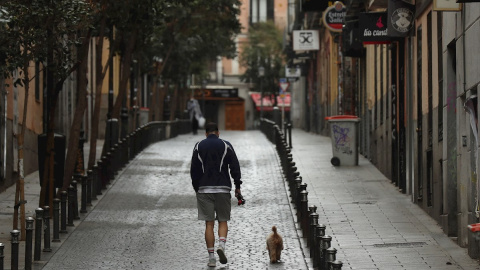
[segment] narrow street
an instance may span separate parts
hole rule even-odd
[[[140,154],[120,173],[97,205],[75,229],[64,242],[61,247],[49,260],[43,269],[210,269],[207,265],[208,256],[204,240],[204,222],[197,220],[196,201],[189,174],[189,169],[192,150],[195,143],[205,137],[201,135],[181,135],[175,138],[153,144]],[[260,131],[233,132],[221,131],[220,137],[232,143],[240,161],[243,178],[242,192],[246,200],[246,205],[237,206],[236,199],[232,198],[232,219],[230,223],[226,249],[228,264],[222,265],[217,261],[217,269],[308,269],[296,229],[275,149]],[[285,249],[282,254],[282,263],[270,266],[265,240],[273,225],[277,226],[279,233],[283,236]]]

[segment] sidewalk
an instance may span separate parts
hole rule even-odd
[[[5,244],[4,253],[4,263],[5,269],[10,269],[11,259],[11,237],[10,233],[13,229],[13,218],[16,186],[13,185],[0,194],[0,243]],[[35,211],[38,207],[40,195],[40,180],[38,171],[37,171],[26,176],[25,179],[24,191],[26,203],[25,206],[25,218],[31,217],[35,219]],[[24,269],[25,249],[25,241],[20,241],[19,246],[19,269]],[[36,266],[43,265],[48,257],[49,253],[41,251],[42,260],[34,263],[34,267]],[[100,157],[104,141],[97,140],[97,161]],[[85,163],[88,162],[88,155],[90,150],[89,143],[85,143],[84,148],[84,157]],[[62,244],[51,243],[52,250]],[[60,236],[63,242],[63,237],[68,237],[68,234],[61,234]],[[77,224],[82,221],[75,220],[73,224]],[[20,231],[20,221],[18,224],[18,228]],[[67,228],[68,231],[72,230],[71,228]],[[91,203],[95,205],[96,201]],[[42,241],[42,250],[43,248],[43,239]]]
[[[292,133],[293,141],[292,155],[299,172],[307,186],[309,205],[316,205],[320,224],[326,225],[326,235],[332,236],[332,247],[337,249],[336,258],[344,263],[342,269],[409,269],[413,270],[426,269],[480,269],[479,263],[468,256],[466,249],[460,247],[445,235],[437,223],[420,208],[411,202],[409,196],[402,193],[366,159],[360,156],[358,166],[343,166],[335,167],[331,165],[332,149],[330,137],[321,136],[294,129]]]

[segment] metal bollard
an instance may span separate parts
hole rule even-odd
[[[67,199],[68,195],[67,191],[62,191],[61,194],[61,222],[60,233],[68,233],[67,228],[66,230],[67,222]]]
[[[112,166],[112,154],[111,152],[107,152],[107,165],[106,163],[107,169],[106,167],[107,175],[107,184],[110,184],[113,179],[114,181],[114,174]]]
[[[18,270],[19,252],[19,237],[20,231],[16,230],[12,230],[14,231],[11,231],[11,269],[14,270]]]
[[[86,207],[87,203],[87,180],[85,176],[80,176],[81,182],[81,206],[80,213],[87,213]]]
[[[0,243],[0,270],[4,270],[4,249],[5,247],[3,243]]]
[[[316,240],[316,227],[318,224],[318,222],[319,214],[315,212],[316,208],[316,206],[314,210],[313,208],[310,215],[310,221],[309,236],[310,256],[312,258],[314,257],[316,246],[315,244]]]
[[[53,201],[53,235],[52,242],[60,242],[59,234],[60,210],[60,199],[56,198]]]
[[[102,156],[101,160],[97,163],[99,163],[99,167],[101,179],[101,189],[106,189],[108,181],[107,166],[108,168],[107,157],[108,156]]]
[[[74,201],[75,195],[74,197],[75,190],[73,186],[69,186],[71,187],[68,187],[68,221],[67,226],[74,226],[73,219],[74,221]]]
[[[301,205],[300,209],[301,215],[300,214],[301,220],[301,228],[303,232],[303,238],[305,238],[309,235],[305,233],[307,231],[308,223],[308,193],[306,190],[302,190],[301,193]]]
[[[316,227],[316,249],[315,247],[316,252],[314,258],[314,267],[318,267],[320,265],[321,251],[321,244],[323,244],[322,239],[323,235],[324,237],[325,235],[326,226],[323,224],[318,224]]]
[[[46,252],[51,252],[52,250],[50,247],[50,216],[49,212],[50,212],[49,206],[44,206],[44,213],[43,218],[44,224],[43,229],[44,227],[44,247],[43,251]]]
[[[41,259],[41,248],[42,230],[43,214],[44,210],[41,208],[37,208],[35,211],[36,214],[35,219],[35,235],[34,254],[34,260],[37,261]]]
[[[93,180],[92,170],[88,170],[87,173],[87,206],[92,206],[92,201],[94,198],[95,188],[93,184],[94,183]]]
[[[304,233],[307,235],[307,247],[311,247],[312,245],[312,221],[312,214],[316,213],[316,211],[317,207],[314,205],[310,205],[308,208],[308,218],[309,222]],[[317,221],[315,225],[318,223],[318,218],[317,216]]]
[[[342,268],[343,263],[341,261],[335,260],[335,261],[331,263],[332,267],[332,270],[341,270]]]
[[[331,269],[332,267],[332,263],[336,260],[336,256],[337,250],[335,248],[331,247],[326,250],[326,265],[327,269]]]
[[[101,180],[100,171],[99,165],[101,164],[99,160],[93,167],[93,182],[95,186],[96,193],[95,194],[95,200],[97,199],[96,195],[102,195],[101,188],[102,190],[102,184]]]
[[[34,224],[34,220],[31,216],[26,219],[26,232],[25,253],[25,270],[31,270],[32,268],[32,252],[33,236]]]
[[[322,237],[322,260],[320,265],[320,269],[329,269],[327,268],[326,259],[326,250],[331,247],[331,243],[332,237],[328,235],[326,235]]]
[[[292,189],[293,189],[292,203],[294,203],[295,207],[298,207],[299,193],[301,190],[300,191],[302,181],[302,177],[300,176],[296,176],[294,180],[294,185]]]
[[[74,179],[71,183],[71,185],[74,189],[74,192],[72,193],[74,197],[73,198],[73,218],[76,220],[80,219],[79,214],[78,197],[78,182],[75,180]]]

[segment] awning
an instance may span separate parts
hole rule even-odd
[[[291,98],[290,93],[286,93],[283,98],[279,96],[277,96],[277,106],[281,111],[283,106],[285,111],[290,111],[290,104]],[[269,96],[264,96],[263,99],[263,111],[273,111],[273,107],[274,103],[273,97]],[[254,92],[250,92],[250,95],[255,105],[257,111],[261,111],[261,106],[262,106],[260,98],[261,94],[262,93]]]

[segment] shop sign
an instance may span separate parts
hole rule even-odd
[[[299,66],[291,67],[286,66],[285,68],[286,72],[286,77],[289,78],[299,78],[301,75],[301,68]]]
[[[315,50],[319,50],[319,43],[318,30],[296,30],[294,31],[293,32],[293,47],[294,51],[302,51]]]
[[[342,2],[336,1],[334,4],[326,9],[323,14],[323,21],[327,29],[334,32],[341,32],[345,19],[346,12],[346,8]]]
[[[414,23],[415,5],[405,2],[402,0],[389,0],[388,5],[388,35],[391,37],[406,37],[411,35]]]
[[[345,56],[354,57],[362,57],[365,52],[362,41],[361,42],[360,36],[359,23],[357,19],[353,21],[346,21],[343,28],[342,33],[342,40],[343,44],[342,49]]]
[[[370,13],[359,13],[359,22],[360,38],[364,44],[382,44],[389,43],[390,39],[388,35],[387,20],[387,12],[374,12]]]

